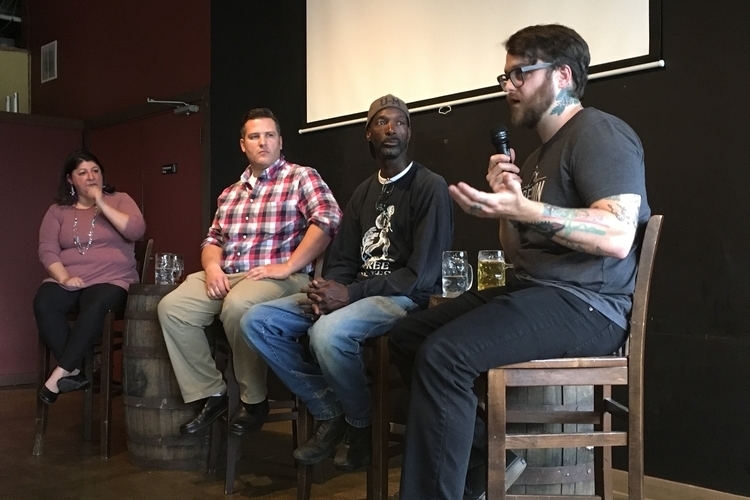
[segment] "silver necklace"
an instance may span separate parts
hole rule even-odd
[[[81,244],[79,236],[77,234],[77,221],[78,223],[77,213],[78,209],[74,207],[75,209],[75,213],[73,225],[73,235],[74,233],[73,241],[78,251],[81,255],[85,254],[91,246],[93,238],[93,232],[98,211],[98,206],[95,206],[94,216],[91,221],[91,225],[90,229],[88,233],[88,241],[85,246]]]

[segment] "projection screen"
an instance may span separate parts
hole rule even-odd
[[[358,121],[374,98],[389,93],[395,94],[415,108],[419,105],[499,93],[496,77],[502,72],[505,59],[504,41],[518,29],[535,24],[558,23],[572,27],[588,42],[592,56],[591,73],[647,63],[660,59],[659,0],[533,0],[526,2],[502,0],[407,0],[389,3],[360,0],[307,0],[307,120],[310,130]]]

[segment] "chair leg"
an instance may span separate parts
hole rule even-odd
[[[506,412],[507,408],[505,371],[501,369],[493,369],[488,372],[487,379],[487,400],[486,409],[487,413],[488,465],[487,497],[496,500],[506,500],[506,490],[505,486],[506,480],[506,431],[507,417]]]
[[[226,426],[227,444],[226,464],[225,487],[225,494],[232,494],[234,490],[234,485],[237,461],[242,437],[229,431],[228,425],[232,417],[239,408],[241,403],[239,386],[235,376],[231,349],[227,342],[224,347],[226,350],[220,353],[217,347],[217,364],[224,364],[224,368],[223,372],[226,380],[226,388],[228,400],[228,408],[226,416],[226,424],[221,424]]]
[[[234,490],[234,484],[237,458],[241,441],[241,436],[229,431],[227,433],[227,459],[225,481],[225,494],[228,495],[233,494]]]
[[[628,404],[629,408],[628,419],[628,453],[629,457],[628,478],[628,498],[631,500],[644,500],[644,462],[643,439],[643,396],[642,387],[630,387],[629,389],[629,400]],[[640,374],[641,380],[644,375]]]
[[[211,437],[207,467],[207,471],[209,475],[215,475],[219,467],[219,456],[221,447],[222,435],[222,419],[220,418],[213,422],[211,429]]]
[[[594,447],[594,480],[595,494],[604,500],[613,500],[612,452],[612,447]],[[610,413],[604,411],[604,400],[611,397],[611,386],[594,386],[593,391],[594,411],[598,413],[601,417],[601,422],[594,425],[594,432],[610,432],[612,428],[611,421],[612,418]]]
[[[312,437],[314,424],[312,415],[308,412],[304,403],[297,397],[298,416],[296,422],[296,436],[302,442],[306,442]],[[311,495],[311,489],[313,478],[313,466],[297,463],[297,500],[309,500]]]
[[[207,471],[209,475],[215,475],[219,468],[219,455],[221,452],[221,446],[224,437],[222,430],[223,421],[220,417],[212,423],[209,452],[207,463]],[[227,360],[226,351],[219,346],[214,345],[214,356],[217,369],[221,371],[227,377]],[[215,342],[218,343],[219,339],[214,338]]]
[[[100,458],[105,459],[109,459],[110,443],[111,439],[110,432],[110,422],[112,413],[113,373],[113,342],[115,317],[114,312],[110,311],[105,318],[102,336],[101,351],[100,410]]]
[[[389,395],[389,355],[387,345],[387,335],[376,339],[373,356],[372,377],[372,459],[371,466],[368,470],[368,500],[386,500],[388,496],[389,431],[388,399]]]
[[[33,450],[33,455],[38,456],[43,453],[44,445],[44,441],[48,419],[49,411],[48,405],[44,404],[37,396],[37,408],[35,425],[36,429]],[[46,380],[50,362],[50,350],[40,338],[38,341],[38,377],[37,390],[41,389]]]
[[[93,368],[94,350],[92,347],[86,355],[84,362],[84,372],[87,378],[91,382],[90,387],[84,390],[84,411],[83,440],[89,443],[92,439],[93,413]]]

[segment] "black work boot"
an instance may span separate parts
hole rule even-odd
[[[192,434],[210,425],[220,416],[227,411],[227,407],[228,401],[226,393],[219,396],[212,396],[207,398],[203,408],[200,413],[195,419],[180,426],[180,434]]]
[[[362,428],[349,426],[341,447],[339,447],[334,460],[334,465],[337,469],[345,471],[351,471],[370,464],[372,452],[372,425]]]
[[[294,458],[299,462],[305,465],[312,465],[331,455],[335,448],[342,440],[347,428],[347,424],[344,415],[341,415],[332,419],[316,421],[316,431],[312,438],[295,450],[293,454]]]

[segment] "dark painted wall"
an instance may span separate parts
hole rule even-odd
[[[113,112],[127,110],[146,103],[146,98],[169,99],[176,95],[207,87],[209,80],[209,0],[137,0],[126,2],[102,2],[95,0],[81,0],[74,2],[49,2],[45,0],[27,0],[27,9],[23,16],[24,33],[31,56],[31,105],[33,113],[90,120]],[[40,46],[58,40],[58,79],[40,83]]]
[[[107,165],[107,176],[118,189],[128,193],[136,200],[147,222],[145,239],[154,239],[153,253],[162,252],[178,253],[183,255],[186,274],[201,270],[200,259],[200,246],[206,231],[202,224],[201,186],[202,182],[201,147],[201,114],[175,115],[171,110],[138,119],[91,130],[89,134],[91,148],[102,162]],[[162,175],[162,166],[176,162],[177,174]],[[154,282],[153,273],[149,272],[146,277],[147,282]]]
[[[652,212],[665,214],[665,226],[655,268],[646,351],[646,471],[648,475],[750,496],[750,430],[742,410],[750,399],[750,321],[748,317],[750,298],[750,228],[741,222],[748,214],[745,190],[750,180],[746,150],[747,122],[750,100],[746,88],[750,75],[748,59],[750,4],[744,0],[709,2],[694,0],[662,0],[664,69],[590,82],[583,103],[623,117],[640,135],[646,152],[647,184]],[[303,126],[305,109],[305,14],[303,2],[212,1],[212,198],[246,166],[237,144],[239,120],[248,107],[269,106],[282,120],[285,153],[290,160],[317,167],[342,203],[347,200],[356,185],[374,170],[360,125],[300,136],[295,132]],[[505,101],[496,100],[457,107],[447,117],[430,112],[413,116],[411,155],[453,182],[464,180],[481,187],[490,147],[488,132],[493,122],[509,122]],[[457,213],[455,247],[475,251],[497,246],[495,224]],[[387,40],[372,37],[372,52],[362,55],[377,65],[378,55],[398,53],[398,30],[409,28],[396,26]],[[522,159],[539,143],[534,132],[510,129],[511,143]],[[497,72],[501,71],[504,61],[497,61]],[[626,466],[619,453],[616,463]]]
[[[69,152],[81,147],[83,139],[83,123],[79,121],[44,119],[23,114],[0,112],[0,169],[4,174],[2,184],[2,212],[6,215],[0,219],[0,234],[6,235],[6,244],[0,246],[0,351],[0,386],[27,383],[36,379],[37,332],[31,303],[39,285],[48,275],[38,259],[38,247],[39,225],[49,206],[54,203],[63,161]]]
[[[209,86],[210,66],[209,52],[210,0],[179,0],[116,2],[85,0],[74,2],[49,2],[42,0],[27,0],[23,14],[23,35],[31,55],[31,98],[33,115],[4,116],[0,122],[0,165],[9,180],[0,184],[6,194],[6,212],[23,216],[8,218],[0,227],[19,244],[5,246],[19,258],[3,255],[0,271],[6,284],[0,286],[5,321],[0,321],[0,386],[35,381],[37,333],[30,306],[36,289],[46,274],[37,257],[38,228],[45,210],[53,201],[59,173],[67,153],[86,144],[97,154],[119,189],[129,193],[146,212],[147,236],[155,238],[155,250],[184,253],[188,271],[199,269],[199,244],[206,229],[203,223],[202,176],[209,159],[201,152],[208,132],[201,118],[208,113],[207,102],[200,95]],[[146,104],[146,97],[172,99],[179,95],[201,104],[200,113],[189,117],[165,112],[164,106]],[[58,79],[40,84],[40,45],[58,40]],[[161,165],[178,161],[178,174],[161,177]],[[75,118],[75,129],[69,125],[71,120],[56,120],[34,115]],[[83,120],[99,129],[85,134]],[[148,117],[139,122],[128,121]]]
[[[208,166],[201,149],[205,143],[203,117],[209,113],[206,96],[210,80],[210,0],[136,0],[129,2],[102,2],[91,0],[58,3],[39,0],[27,0],[27,8],[23,16],[24,32],[32,59],[30,74],[32,113],[85,120],[87,131],[85,145],[99,157],[116,187],[132,196],[144,213],[147,224],[146,238],[155,238],[154,251],[182,253],[186,261],[186,272],[199,270],[199,244],[205,234],[202,174]],[[58,41],[58,79],[40,84],[40,46],[54,40]],[[147,98],[162,100],[188,100],[201,106],[200,112],[190,116],[173,114],[171,108],[162,104],[147,104]],[[175,175],[161,176],[161,165],[177,162],[178,170]]]

